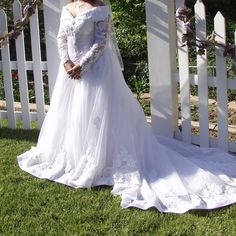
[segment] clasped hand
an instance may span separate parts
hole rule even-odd
[[[75,79],[79,80],[81,77],[81,66],[79,64],[75,64],[71,61],[69,61],[65,63],[64,66],[65,69],[67,73],[71,79]]]

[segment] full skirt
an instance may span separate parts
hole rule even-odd
[[[154,207],[163,212],[183,213],[191,209],[211,209],[221,207],[236,202],[236,160],[233,156],[218,149],[208,148],[201,148],[192,145],[188,145],[176,140],[159,136],[155,136],[147,123],[142,109],[125,82],[117,59],[111,50],[107,49],[86,74],[79,80],[70,80],[65,72],[62,64],[60,65],[57,79],[54,89],[49,110],[41,129],[37,145],[17,157],[20,168],[25,171],[39,178],[47,179],[76,188],[88,188],[100,185],[113,185],[112,194],[121,196],[121,204],[122,208],[133,207],[144,209]]]

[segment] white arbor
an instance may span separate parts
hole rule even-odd
[[[150,85],[151,103],[152,125],[153,130],[157,134],[173,137],[175,131],[177,131],[177,94],[176,83],[173,75],[177,72],[176,61],[176,38],[175,15],[175,1],[171,0],[146,0],[147,35],[148,41],[148,53],[149,73]]]
[[[46,45],[47,59],[48,71],[48,75],[50,79],[49,82],[49,90],[51,95],[54,86],[56,77],[58,72],[58,68],[60,63],[58,52],[56,39],[59,27],[59,23],[62,6],[71,1],[67,0],[45,0],[43,1],[44,13],[45,31]]]

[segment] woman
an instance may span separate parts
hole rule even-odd
[[[156,138],[146,122],[143,111],[124,81],[120,65],[111,43],[110,36],[111,15],[108,7],[98,0],[80,0],[63,7],[58,38],[58,45],[61,63],[49,110],[40,133],[37,145],[18,157],[19,166],[24,170],[39,178],[45,178],[76,188],[88,188],[99,185],[109,185],[113,186],[112,194],[121,196],[121,207],[137,207],[143,209],[155,207],[162,212],[169,212],[182,213],[192,209],[211,209],[227,205],[236,202],[236,161],[228,154],[216,149],[201,149],[192,145],[187,146],[178,141],[162,137]]]

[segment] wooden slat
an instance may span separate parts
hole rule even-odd
[[[171,83],[172,91],[171,95],[172,101],[172,120],[173,126],[172,131],[175,135],[175,132],[179,132],[178,123],[178,97],[178,88],[177,90],[178,85],[176,81],[173,80],[173,74],[177,72],[178,72],[177,66],[176,53],[176,44],[177,40],[176,29],[176,17],[175,13],[176,11],[175,6],[176,8],[174,0],[172,3],[170,0],[171,4],[169,4],[169,11],[173,14],[169,14],[169,35],[171,36],[170,39],[170,56],[171,64],[170,62],[171,68]]]
[[[192,142],[192,144],[199,145],[200,145],[200,140],[199,135],[192,134],[194,135],[191,136]],[[228,151],[234,153],[236,153],[236,143],[233,141],[229,141],[229,147]],[[219,147],[218,146],[218,139],[216,138],[210,138],[210,143],[209,141],[210,145],[208,146],[215,148]],[[182,140],[181,134],[179,134],[175,136],[176,139],[181,140]]]
[[[208,107],[208,81],[207,60],[207,53],[205,49],[205,54],[203,55],[197,55],[197,61],[198,81],[198,85],[199,107],[199,112],[200,132],[200,146],[203,147],[209,147],[209,128]],[[196,36],[198,40],[206,40],[206,20],[205,7],[202,1],[198,0],[194,6],[195,10]]]
[[[37,113],[35,112],[30,112],[30,115],[31,121],[37,121]],[[23,119],[23,115],[22,112],[18,111],[15,112],[16,119],[21,120]],[[0,113],[3,119],[8,119],[7,112],[5,111],[0,111]]]
[[[231,78],[233,79],[228,79],[227,82],[227,87],[228,89],[232,89],[236,90],[236,78]],[[190,74],[190,81],[191,85],[198,85],[198,75],[194,74]],[[208,77],[208,87],[217,87],[216,82],[216,77]],[[175,80],[178,81],[179,81],[179,74],[175,74],[173,75]]]
[[[231,141],[229,141],[228,146],[229,146],[228,151],[235,153],[236,153],[236,143]],[[216,148],[214,147],[218,147],[218,143],[219,143],[218,139],[214,138],[211,138],[210,141],[210,146]],[[197,135],[192,135],[192,138],[193,144],[199,145],[199,136]]]
[[[236,32],[235,30],[234,35],[235,47],[235,56],[236,54]]]
[[[32,48],[33,66],[34,78],[36,101],[37,109],[38,123],[38,127],[41,128],[45,116],[44,103],[45,103],[44,99],[43,80],[42,76],[41,59],[40,37],[39,27],[38,14],[38,8],[37,8],[34,15],[30,17],[30,26],[31,40]]]
[[[228,103],[227,94],[227,76],[226,63],[226,59],[223,55],[223,51],[220,47],[216,47],[216,73],[217,95],[217,111],[218,133],[218,143],[219,147],[227,151],[228,149],[228,114],[227,101]],[[214,25],[216,36],[215,40],[220,43],[221,43],[225,44],[226,40],[226,37],[225,20],[221,13],[219,12],[215,15],[214,21]]]
[[[191,122],[190,103],[190,91],[189,70],[189,64],[188,47],[186,46],[182,47],[182,36],[186,31],[186,30],[181,21],[177,20],[177,25],[178,47],[178,53],[179,71],[179,75],[181,102],[181,116],[182,136],[182,140],[187,143],[191,143]]]
[[[27,61],[25,62],[26,64],[26,70],[33,70],[33,62],[31,61]],[[17,70],[17,62],[15,61],[11,61],[11,69],[13,70]],[[47,62],[41,62],[41,65],[42,71],[47,71]],[[3,66],[2,67],[2,62],[0,59],[0,70],[2,70]]]
[[[57,46],[56,39],[58,32],[62,6],[66,4],[70,0],[44,0],[43,3],[44,26],[45,30],[46,51],[46,55],[48,62],[48,74],[49,90],[50,98],[51,98],[54,86],[57,78],[59,65],[60,65],[60,60]]]
[[[25,129],[29,129],[31,128],[31,124],[29,112],[29,102],[28,87],[26,70],[25,59],[25,51],[24,40],[24,36],[23,31],[17,38],[15,41],[16,45],[17,64],[18,70],[19,81],[20,97],[22,107],[23,117],[23,128]],[[22,17],[21,13],[22,11],[21,2],[20,4],[19,0],[15,0],[13,4],[13,12],[14,22],[15,22]]]
[[[14,129],[15,127],[16,129],[16,123],[14,109],[14,105],[13,90],[12,81],[11,68],[10,57],[9,44],[7,44],[2,48],[1,52],[2,58],[2,67],[4,83],[4,88],[6,100],[7,108],[7,115],[9,123],[9,127]],[[1,34],[8,31],[7,21],[7,17],[4,11],[0,9],[0,34]]]

